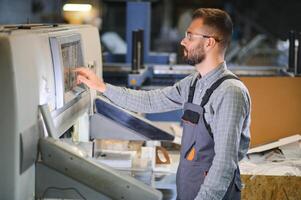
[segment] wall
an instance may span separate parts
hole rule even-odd
[[[49,22],[47,23],[56,22],[61,22],[62,20],[61,14],[60,14],[62,6],[62,1],[56,0],[52,0],[48,1],[44,0],[0,0],[0,24],[10,24],[27,23],[28,21],[31,23],[38,23],[45,22],[43,23]]]

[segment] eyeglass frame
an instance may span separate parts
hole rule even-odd
[[[207,35],[198,33],[194,33],[188,32],[186,30],[185,35],[184,39],[185,38],[186,38],[190,41],[192,41],[193,36],[194,37],[199,38],[211,38],[215,39],[216,42],[220,42],[221,40],[214,36]]]

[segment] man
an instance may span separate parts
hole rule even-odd
[[[184,58],[188,64],[195,65],[197,72],[190,75],[172,86],[162,89],[147,91],[137,91],[106,84],[90,71],[84,68],[80,68],[76,70],[79,74],[77,80],[101,92],[116,104],[126,109],[137,112],[150,113],[167,111],[184,108],[183,121],[183,131],[180,161],[177,173],[177,199],[182,200],[196,199],[201,200],[217,200],[226,199],[233,200],[240,199],[241,184],[238,163],[245,155],[248,149],[250,140],[249,130],[250,120],[250,99],[247,89],[240,80],[227,69],[224,59],[225,52],[231,40],[232,28],[232,23],[228,14],[220,9],[201,8],[194,12],[192,21],[181,44],[184,48]]]

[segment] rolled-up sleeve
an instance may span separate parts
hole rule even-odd
[[[196,200],[221,200],[224,196],[233,178],[234,172],[237,168],[240,139],[242,133],[243,125],[248,114],[249,114],[250,106],[247,93],[242,88],[234,86],[225,87],[224,93],[217,98],[213,105],[214,114],[210,124],[214,139],[215,147],[214,145],[215,154],[212,165],[204,181],[196,198]]]

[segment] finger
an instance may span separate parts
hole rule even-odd
[[[83,76],[79,75],[78,77],[78,81],[81,83],[83,83],[89,87],[90,89],[92,85],[92,82]]]
[[[88,68],[80,67],[78,68],[76,68],[71,71],[81,74],[86,75],[90,72],[86,69]]]
[[[90,80],[94,78],[95,75],[90,69],[86,68],[82,68],[76,71],[76,73],[77,73],[84,76],[88,79],[90,79]]]
[[[77,86],[78,84],[82,84],[81,83],[79,76],[80,76],[82,75],[77,75],[76,78],[76,82]]]
[[[74,72],[78,75],[76,76],[81,75],[87,78],[88,79],[90,79],[90,75],[91,76],[89,71],[88,71],[85,69],[77,69],[79,70],[74,70]]]
[[[85,76],[81,75],[77,75],[76,82],[79,84],[84,83],[84,82],[87,78]]]

